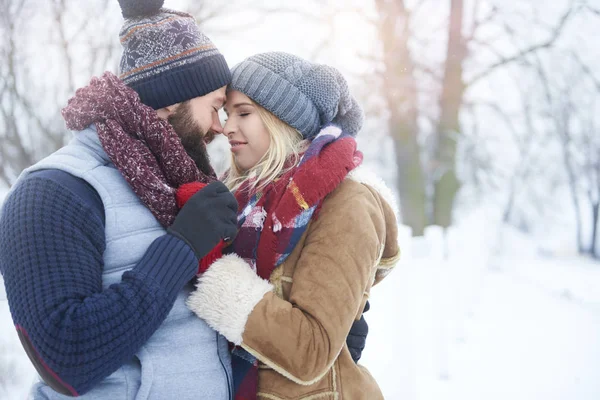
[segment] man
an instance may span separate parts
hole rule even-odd
[[[0,265],[14,322],[23,346],[43,380],[33,387],[32,397],[55,399],[74,396],[90,399],[123,398],[230,399],[233,395],[231,361],[227,342],[188,310],[185,303],[201,258],[222,240],[236,235],[236,202],[220,182],[212,183],[193,196],[181,210],[168,232],[141,201],[107,155],[94,125],[77,133],[68,145],[23,172],[4,204],[0,221]],[[120,1],[125,23],[120,35],[124,50],[120,66],[120,79],[139,94],[142,102],[156,110],[159,117],[170,122],[188,153],[202,172],[211,171],[204,143],[222,131],[217,112],[225,100],[225,88],[231,77],[226,61],[213,44],[198,28],[190,15],[160,8],[163,1]]]
[[[6,200],[0,222],[0,263],[13,319],[24,347],[43,380],[33,388],[33,398],[61,398],[65,395],[86,398],[196,398],[231,399],[231,370],[228,343],[188,310],[184,304],[198,268],[198,260],[223,238],[235,236],[237,206],[233,197],[219,181],[208,186],[187,202],[179,217],[192,205],[195,211],[177,219],[168,233],[139,199],[107,156],[93,126],[77,133],[68,145],[25,171]],[[202,140],[222,131],[217,112],[225,100],[225,88],[230,80],[230,72],[225,60],[208,38],[200,32],[190,15],[164,10],[132,10],[123,1],[124,26],[120,34],[123,47],[120,78],[140,95],[142,102],[156,109],[159,117],[170,120],[200,168],[207,169],[208,161]],[[131,12],[150,14],[141,18]],[[197,228],[185,230],[185,224]]]

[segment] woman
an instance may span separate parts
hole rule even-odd
[[[230,142],[233,162],[224,182],[235,194],[239,204],[238,234],[230,249],[234,252],[216,261],[199,279],[196,290],[188,299],[188,306],[216,330],[247,352],[239,357],[252,361],[251,355],[259,361],[246,374],[238,391],[244,396],[272,399],[383,399],[377,384],[365,368],[354,363],[345,342],[352,323],[360,317],[372,286],[386,275],[399,258],[395,212],[375,186],[346,178],[362,160],[353,137],[362,126],[362,110],[348,92],[347,83],[337,70],[326,66],[313,64],[287,53],[266,53],[251,57],[234,68],[225,108],[228,116],[224,131]],[[253,383],[258,380],[258,395]]]

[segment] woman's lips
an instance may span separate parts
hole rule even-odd
[[[246,142],[236,141],[229,141],[231,147],[231,151],[235,153],[243,148],[243,146],[244,146],[248,144]]]

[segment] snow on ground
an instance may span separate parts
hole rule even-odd
[[[483,274],[478,298],[463,316],[464,323],[449,328],[450,318],[444,319],[440,312],[450,312],[451,306],[436,309],[439,305],[434,292],[436,268],[422,263],[419,270],[389,276],[390,281],[383,283],[377,296],[373,291],[372,308],[367,317],[371,330],[363,363],[367,365],[382,387],[386,399],[491,399],[541,399],[600,399],[600,381],[597,374],[600,363],[600,313],[541,285],[531,283],[504,271],[490,271]],[[399,309],[397,316],[383,305],[400,301],[410,302]],[[577,265],[565,265],[562,272],[581,268]],[[537,266],[543,268],[541,261]]]
[[[560,399],[595,400],[600,398],[600,264],[574,256],[546,257],[539,255],[528,239],[510,231],[498,235],[494,230],[485,229],[478,224],[468,224],[450,231],[445,240],[440,230],[431,227],[424,238],[409,239],[404,229],[401,241],[404,258],[396,270],[372,290],[371,309],[365,316],[371,328],[362,361],[376,378],[388,400],[469,400],[474,399],[549,400]],[[14,332],[7,305],[0,289],[0,386],[4,385],[9,391],[0,391],[0,399],[23,399],[34,374]],[[503,249],[492,246],[500,237]]]
[[[26,398],[28,388],[35,378],[36,374],[34,369],[21,346],[12,322],[7,303],[4,299],[3,290],[0,294],[0,400],[22,400]]]
[[[468,232],[451,233],[447,239],[450,252],[448,261],[443,260],[443,235],[435,230],[427,232],[427,239],[412,239],[413,256],[372,291],[371,308],[366,317],[371,329],[362,363],[368,367],[380,384],[386,399],[453,400],[506,399],[517,400],[600,399],[600,391],[600,263],[577,257],[550,258],[539,256],[526,239],[513,232],[503,232],[503,240],[510,246],[499,255],[488,249],[489,235],[471,227]]]

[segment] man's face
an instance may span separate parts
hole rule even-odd
[[[209,143],[214,139],[216,135],[222,133],[223,129],[220,121],[218,111],[224,106],[226,99],[226,87],[224,86],[204,96],[194,98],[188,101],[190,114],[193,120],[202,130],[205,143]]]
[[[222,133],[223,129],[219,120],[218,111],[223,105],[225,101],[226,89],[227,88],[223,87],[204,96],[195,98],[179,104],[171,115],[168,116],[168,120],[180,138],[186,151],[195,162],[199,169],[206,174],[210,174],[212,170],[206,148],[206,144],[210,143],[218,133]]]

